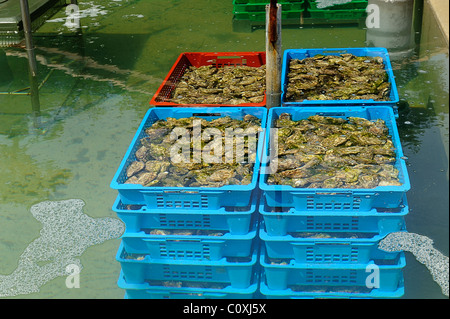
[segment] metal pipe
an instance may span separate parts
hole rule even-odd
[[[25,38],[26,50],[28,58],[29,66],[30,91],[31,95],[32,110],[34,121],[35,127],[39,126],[40,106],[39,95],[39,91],[37,77],[37,65],[32,36],[31,25],[31,21],[28,0],[20,0],[22,19],[23,29]]]
[[[277,10],[277,0],[270,0],[269,11],[269,41],[273,43],[276,42],[277,30],[277,24],[276,20]]]
[[[271,0],[270,4],[266,6],[266,107],[269,108],[281,105],[281,5],[275,0]]]

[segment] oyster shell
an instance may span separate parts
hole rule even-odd
[[[276,163],[277,171],[268,177],[267,183],[277,185],[289,185],[293,187],[308,188],[373,188],[379,186],[394,186],[401,185],[398,178],[399,172],[395,167],[396,158],[395,149],[385,122],[380,119],[373,121],[357,117],[342,118],[317,115],[297,121],[293,121],[291,116],[283,112],[275,122],[278,136],[278,156]]]
[[[339,100],[372,99],[376,101],[389,101],[390,85],[386,71],[381,57],[358,57],[351,54],[342,54],[339,56],[329,55],[331,56],[318,55],[300,60],[301,59],[292,59],[289,61],[288,80],[286,91],[286,101],[292,101],[315,100]]]
[[[265,64],[259,67],[241,66],[225,66],[220,68],[210,65],[196,67],[191,65],[181,77],[171,97],[164,101],[180,104],[231,104],[235,105],[245,103],[260,103],[264,100],[265,84]]]
[[[144,169],[145,165],[145,163],[141,161],[133,161],[128,167],[126,173],[127,177],[131,177],[131,176],[135,175]]]
[[[155,122],[145,130],[146,135],[140,140],[140,145],[135,153],[136,161],[132,162],[126,170],[127,184],[140,184],[144,186],[185,187],[220,187],[226,185],[246,185],[252,182],[253,166],[255,161],[258,132],[262,131],[260,119],[253,115],[247,113],[241,121],[228,116],[215,118],[209,121],[202,118],[194,117],[176,119],[170,117]],[[200,122],[200,135],[194,138],[194,131],[197,127]],[[230,134],[232,145],[227,145],[227,140],[222,138]],[[232,146],[230,157],[226,151],[230,152],[229,146]],[[254,142],[253,148],[250,141]],[[240,153],[237,157],[239,148]]]

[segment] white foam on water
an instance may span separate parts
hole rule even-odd
[[[76,265],[80,271],[83,266],[78,258],[88,247],[122,236],[126,226],[118,219],[110,218],[92,218],[83,213],[82,209],[85,204],[82,200],[75,199],[60,201],[47,201],[31,206],[30,213],[43,225],[38,238],[31,242],[19,258],[18,267],[9,275],[0,275],[0,297],[13,296],[38,292],[40,287],[49,281],[57,277],[70,275],[65,268],[69,265]]]
[[[449,258],[433,247],[433,240],[425,236],[407,232],[394,232],[387,235],[379,244],[379,248],[385,251],[391,252],[396,251],[404,251],[411,252],[419,262],[425,265],[429,269],[434,281],[438,283],[440,286],[444,295],[449,296]]]

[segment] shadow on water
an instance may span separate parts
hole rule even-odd
[[[399,130],[400,139],[401,139],[403,147],[407,148],[414,152],[419,151],[422,143],[422,136],[425,131],[438,124],[434,108],[432,103],[428,100],[427,106],[423,108],[416,108],[410,107],[406,101],[401,101],[399,107],[399,116],[397,122],[397,126]]]

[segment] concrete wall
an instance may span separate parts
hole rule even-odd
[[[423,7],[422,25],[421,36],[421,44],[422,50],[428,50],[439,47],[442,49],[446,48],[448,52],[449,42],[449,0],[425,0]]]

